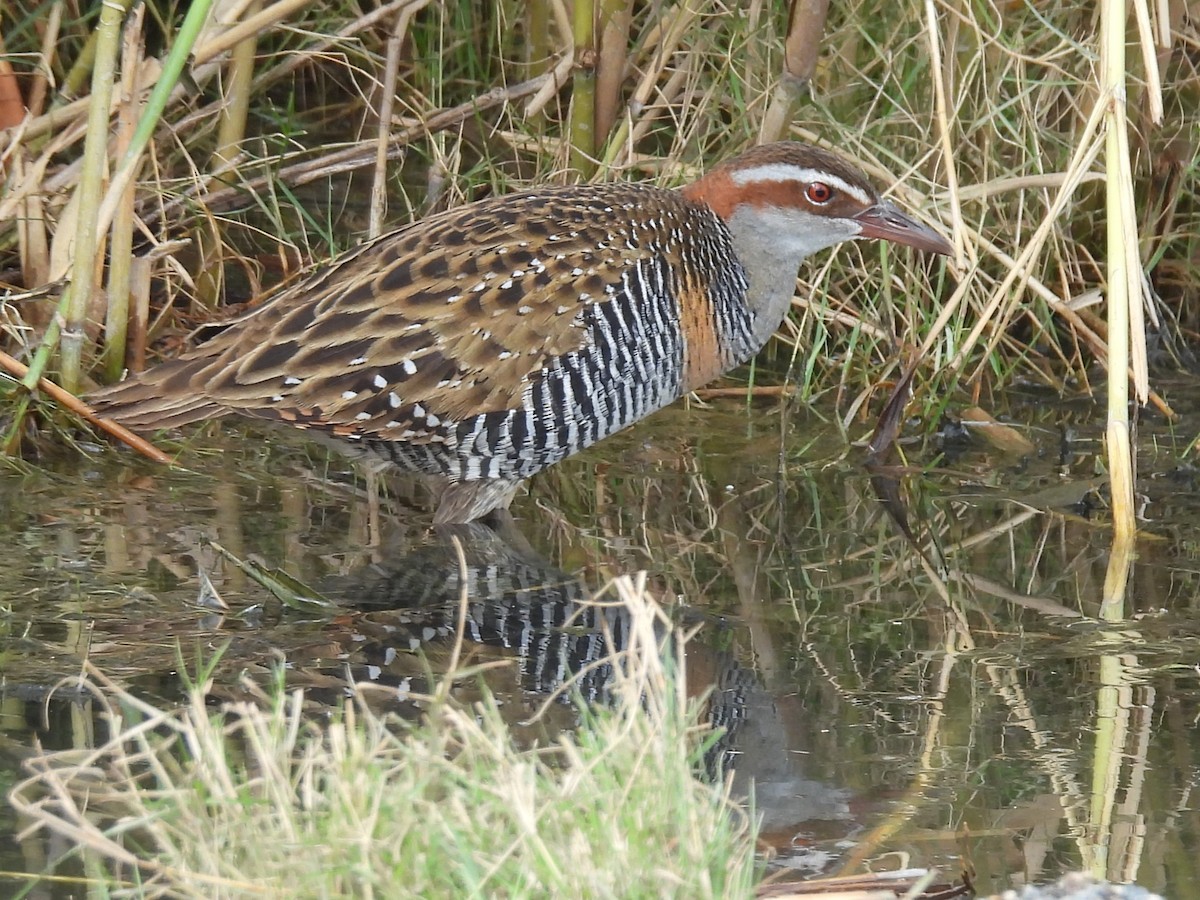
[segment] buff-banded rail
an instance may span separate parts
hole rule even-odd
[[[758,145],[678,190],[633,183],[542,187],[483,200],[428,217],[371,241],[312,271],[193,350],[90,397],[96,412],[138,429],[170,428],[233,413],[294,426],[335,440],[343,449],[380,457],[402,470],[435,476],[439,491],[434,524],[472,521],[510,503],[518,486],[535,473],[633,423],[752,358],[778,329],[792,301],[803,259],[847,239],[881,239],[944,255],[953,251],[946,239],[882,199],[861,171],[835,154],[800,142]]]

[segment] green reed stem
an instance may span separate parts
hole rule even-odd
[[[575,0],[573,11],[573,34],[576,68],[572,85],[572,99],[569,116],[570,154],[570,167],[580,174],[583,179],[589,178],[595,169],[596,147],[595,117],[596,95],[596,80],[595,15],[594,0]]]
[[[100,236],[103,229],[98,221],[97,210],[102,196],[108,146],[110,109],[121,28],[130,0],[103,0],[97,32],[96,57],[92,75],[91,96],[82,170],[78,190],[78,221],[74,243],[70,290],[64,294],[61,334],[61,383],[66,390],[77,394],[81,382],[85,316],[95,291],[97,271],[103,261],[96,255],[102,251]],[[42,372],[31,370],[34,384]]]
[[[114,218],[110,240],[110,258],[102,367],[105,378],[110,381],[118,380],[125,366],[127,335],[128,334],[134,224],[134,193],[132,183],[123,193],[120,205]],[[122,72],[117,151],[121,152],[128,145],[137,121],[136,75],[141,59],[141,27],[145,6],[137,6],[126,30],[122,58]]]

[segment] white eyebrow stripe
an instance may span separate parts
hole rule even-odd
[[[730,179],[739,186],[768,181],[781,182],[797,181],[803,183],[822,182],[847,194],[865,205],[870,205],[873,201],[862,189],[845,181],[841,178],[828,172],[781,163],[771,163],[734,171]]]

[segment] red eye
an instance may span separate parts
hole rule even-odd
[[[820,182],[814,182],[807,185],[805,191],[806,198],[812,203],[818,205],[826,205],[833,197],[834,191],[827,184]]]

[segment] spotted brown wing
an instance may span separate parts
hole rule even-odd
[[[677,242],[660,234],[663,215],[696,216],[698,211],[674,192],[638,184],[543,189],[485,201],[426,219],[358,248],[286,289],[199,348],[134,380],[93,395],[98,411],[143,428],[179,424],[232,412],[323,430],[344,437],[416,442],[444,440],[447,425],[483,412],[515,408],[547,362],[580,348],[586,339],[582,312],[590,305],[609,301],[622,290],[630,267],[678,253]]]

